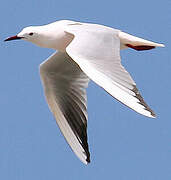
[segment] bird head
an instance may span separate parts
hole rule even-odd
[[[34,42],[35,40],[39,38],[40,34],[38,32],[36,28],[31,26],[32,27],[27,27],[22,30],[21,32],[14,36],[8,38],[3,41],[7,41],[16,40],[22,39],[28,41]]]

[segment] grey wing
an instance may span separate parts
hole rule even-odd
[[[87,103],[86,88],[88,85],[89,79],[83,72],[75,62],[65,53],[60,52],[56,52],[44,62],[40,66],[40,73],[46,98],[48,104],[50,109],[54,115],[57,123],[66,140],[74,152],[79,158],[82,162],[86,164],[90,162],[90,156],[89,149],[87,141]]]
[[[136,87],[136,84],[129,74],[121,64],[120,53],[120,40],[118,36],[118,30],[116,30],[102,26],[96,25],[88,25],[87,24],[83,25],[67,26],[66,32],[74,35],[74,39],[71,42],[66,49],[66,51],[69,55],[80,67],[87,75],[91,79],[105,90],[111,95],[124,104],[139,113],[149,117],[155,117],[154,113],[145,102]]]

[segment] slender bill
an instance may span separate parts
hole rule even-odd
[[[19,37],[16,35],[11,37],[10,37],[4,40],[5,41],[18,40],[23,38],[24,37]]]

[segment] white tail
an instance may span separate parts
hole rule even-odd
[[[164,45],[162,44],[157,43],[143,39],[129,34],[121,31],[119,32],[119,36],[121,44],[121,49],[124,49],[129,47],[139,51],[143,50],[147,50],[152,49],[156,47],[164,47]]]

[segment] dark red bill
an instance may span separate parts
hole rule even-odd
[[[17,40],[22,39],[22,37],[18,37],[17,35],[15,36],[13,36],[8,38],[3,41],[6,41]]]

